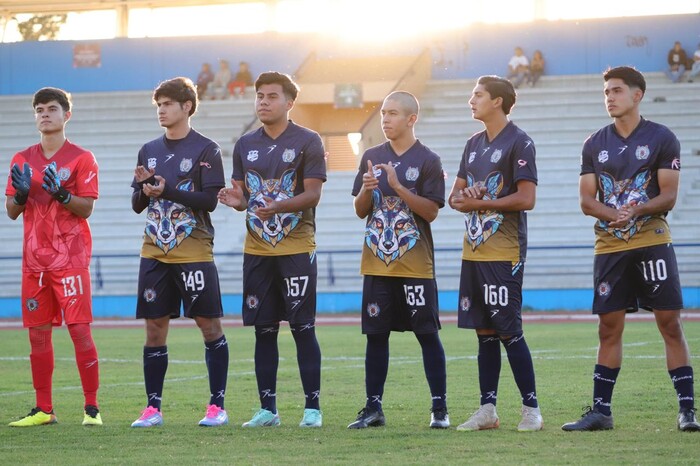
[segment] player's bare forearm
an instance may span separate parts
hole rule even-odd
[[[358,194],[355,198],[353,202],[354,208],[356,215],[360,218],[366,218],[370,213],[372,209],[372,191],[367,189],[363,186]]]
[[[437,218],[439,210],[438,204],[434,201],[418,195],[412,192],[404,186],[398,186],[398,189],[394,188],[397,193],[413,213],[419,216],[430,223]]]
[[[67,210],[76,215],[82,218],[89,218],[93,211],[94,207],[94,203],[95,199],[87,197],[80,197],[72,195],[69,202],[65,204],[62,204]]]
[[[618,217],[618,210],[614,208],[605,205],[593,197],[587,196],[582,196],[580,200],[580,206],[583,213],[588,216],[591,216],[601,221],[612,222],[616,221]]]
[[[5,205],[7,214],[10,219],[15,220],[23,213],[25,209],[25,205],[19,205],[14,202],[14,196],[7,196]]]

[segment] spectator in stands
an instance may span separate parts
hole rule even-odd
[[[414,129],[419,110],[418,100],[409,92],[397,91],[386,96],[381,108],[381,126],[387,141],[364,152],[352,191],[355,211],[358,217],[365,220],[365,240],[362,248],[361,271],[363,275],[362,312],[362,333],[366,334],[365,378],[366,404],[348,428],[359,429],[386,424],[381,402],[389,366],[389,339],[392,331],[412,331],[421,346],[424,370],[432,398],[430,428],[446,428],[450,425],[446,401],[446,366],[445,353],[438,332],[440,328],[432,235],[430,225],[444,205],[445,180],[440,157],[416,139]],[[400,230],[407,235],[382,235],[376,227],[390,217],[406,223]],[[385,225],[387,232],[400,228],[393,225]]]
[[[247,62],[241,61],[239,64],[239,69],[238,71],[232,80],[228,85],[228,90],[231,96],[243,97],[245,94],[246,87],[253,85],[253,79],[251,74],[249,70],[249,66]],[[238,87],[239,91],[235,92]]]
[[[700,74],[700,44],[698,44],[698,49],[694,52],[691,70],[688,77],[688,82],[693,82],[694,78]]]
[[[211,94],[211,99],[215,100],[218,99],[225,99],[228,94],[228,85],[231,80],[232,76],[228,61],[223,59],[219,61],[219,68],[215,74],[210,86]]]
[[[681,323],[683,302],[677,264],[666,214],[674,207],[678,193],[680,170],[680,142],[667,127],[641,118],[639,107],[646,89],[646,82],[642,74],[634,68],[624,66],[606,70],[603,74],[606,111],[614,122],[587,137],[582,150],[579,190],[580,205],[583,213],[598,219],[595,225],[593,313],[598,315],[599,346],[593,376],[593,402],[580,419],[562,426],[565,431],[608,430],[614,428],[611,407],[613,391],[622,364],[624,319],[628,312],[635,312],[640,308],[652,311],[665,345],[666,365],[677,395],[679,406],[677,426],[680,431],[700,431],[694,403],[694,380],[689,351]],[[665,424],[657,420],[657,425],[662,429]]]
[[[197,77],[196,86],[198,96],[200,100],[204,100],[208,86],[214,79],[214,74],[211,70],[211,65],[208,63],[203,63],[201,70]]]
[[[94,154],[66,140],[65,126],[72,116],[70,95],[61,89],[43,88],[34,93],[33,104],[36,126],[40,134],[40,142],[18,153],[12,158],[6,193],[6,208],[9,218],[15,220],[23,214],[24,236],[21,301],[23,324],[28,330],[31,351],[30,362],[36,405],[27,416],[8,425],[15,427],[26,427],[57,423],[52,404],[52,380],[54,369],[54,350],[52,342],[52,327],[61,325],[64,318],[75,349],[75,356],[85,399],[83,425],[103,425],[96,398],[99,385],[98,355],[91,332],[92,313],[90,265],[92,250],[92,238],[87,219],[93,212],[94,201],[98,198],[98,167]]]
[[[686,66],[688,61],[687,55],[680,42],[676,41],[672,49],[669,50],[667,58],[668,68],[665,72],[669,79],[674,83],[680,82],[686,70]]]
[[[539,79],[544,73],[545,63],[542,52],[540,50],[536,50],[530,63],[528,76],[527,81],[530,86],[534,87]]]
[[[234,146],[233,157],[232,187],[220,190],[219,199],[222,203],[239,211],[246,211],[247,234],[245,239],[243,265],[243,304],[242,311],[244,326],[255,326],[255,369],[261,409],[242,427],[271,427],[281,424],[276,402],[277,371],[279,362],[278,339],[280,321],[287,320],[297,349],[297,358],[305,400],[304,412],[299,427],[322,427],[322,413],[320,409],[321,353],[315,331],[317,275],[315,235],[315,209],[321,197],[322,186],[326,179],[325,155],[322,141],[318,134],[289,120],[289,112],[293,107],[299,91],[297,84],[286,74],[275,72],[261,73],[255,83],[256,94],[255,109],[262,126],[240,137]]]
[[[513,83],[513,87],[517,89],[527,78],[529,70],[529,62],[527,57],[525,56],[521,47],[515,47],[514,54],[508,63],[508,71],[507,78]]]
[[[190,117],[195,113],[198,102],[195,86],[190,79],[180,77],[160,82],[153,94],[159,123],[165,130],[165,134],[143,145],[138,154],[132,187],[132,208],[137,213],[147,210],[147,221],[142,248],[139,272],[136,317],[145,321],[146,341],[143,350],[143,367],[147,400],[146,407],[131,427],[145,428],[162,425],[161,403],[164,381],[168,365],[167,338],[170,320],[179,317],[182,306],[185,317],[193,319],[200,330],[204,341],[206,366],[209,378],[210,397],[204,418],[199,421],[199,426],[219,426],[229,423],[224,405],[229,359],[228,345],[221,324],[223,314],[217,269],[213,257],[213,229],[210,214],[217,205],[217,193],[225,185],[221,151],[217,144],[191,128]]]
[[[498,428],[500,424],[496,406],[501,364],[501,344],[505,347],[512,372],[521,396],[521,420],[518,431],[540,431],[544,426],[536,394],[535,374],[530,351],[524,337],[521,317],[522,289],[527,240],[527,226],[526,211],[535,207],[537,174],[534,143],[528,135],[509,120],[508,116],[516,100],[516,93],[510,81],[497,76],[482,76],[477,82],[469,101],[474,119],[481,121],[485,129],[468,139],[449,199],[450,207],[464,214],[467,229],[464,235],[458,309],[458,324],[460,328],[474,329],[478,342],[478,371],[481,396],[480,407],[458,430],[471,431]]]

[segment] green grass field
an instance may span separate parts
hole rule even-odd
[[[526,336],[534,357],[539,399],[545,421],[544,432],[518,434],[520,400],[504,353],[498,406],[502,426],[495,431],[471,432],[428,429],[430,400],[420,357],[420,347],[411,333],[391,335],[391,362],[384,400],[387,427],[353,431],[346,429],[364,403],[364,339],[357,326],[324,326],[317,328],[323,355],[322,406],[325,426],[320,429],[297,428],[304,406],[292,338],[286,326],[281,333],[278,404],[283,426],[245,431],[239,424],[248,420],[258,406],[253,363],[253,329],[227,328],[231,357],[226,406],[232,424],[221,428],[202,428],[197,426],[209,397],[201,338],[196,328],[172,328],[169,337],[170,364],[163,399],[164,427],[144,430],[128,427],[145,406],[141,359],[144,329],[94,329],[101,360],[100,405],[105,426],[98,428],[81,427],[83,398],[66,327],[55,331],[56,367],[54,378],[54,408],[59,421],[57,425],[23,429],[6,427],[6,423],[26,414],[34,405],[28,358],[29,346],[25,330],[0,330],[0,464],[488,464],[700,464],[700,435],[676,431],[676,397],[665,367],[662,342],[653,322],[628,322],[625,334],[625,359],[614,397],[615,431],[588,433],[565,433],[559,426],[578,417],[591,398],[591,375],[597,344],[595,323],[526,323]],[[475,335],[448,323],[441,333],[448,359],[448,404],[453,427],[462,422],[479,406]],[[700,321],[684,324],[691,348],[696,356],[700,350]]]

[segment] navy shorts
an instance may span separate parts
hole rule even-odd
[[[269,325],[285,320],[292,324],[314,323],[316,315],[317,263],[315,252],[290,255],[276,256],[264,256],[244,254],[243,269],[243,298],[242,312],[244,325]]]
[[[594,256],[594,284],[593,313],[598,314],[622,310],[629,312],[635,312],[640,308],[647,310],[679,310],[683,308],[682,294],[676,258],[672,243],[665,244],[606,254],[602,254]]]
[[[222,317],[223,313],[217,268],[214,262],[174,263],[164,263],[154,259],[146,258],[141,258],[139,273],[136,318],[156,319],[169,315],[172,318],[178,318],[180,314],[180,308],[184,308],[184,316],[189,318],[200,317]]]
[[[441,328],[439,318],[437,285],[435,279],[428,279],[376,276],[366,275],[363,282],[362,315],[362,334],[369,334],[387,333],[391,331],[412,331],[418,334],[435,333]]]
[[[522,262],[513,263],[509,261],[492,261],[484,262],[463,260],[461,272],[458,309],[458,327],[470,329],[485,329],[494,330],[499,336],[514,336],[522,333],[522,318],[521,314],[522,300],[522,289],[524,266]]]

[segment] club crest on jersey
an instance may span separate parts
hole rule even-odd
[[[638,160],[645,160],[649,158],[650,152],[648,145],[643,145],[645,146],[639,146],[636,148],[635,155]]]
[[[418,168],[414,167],[409,167],[406,171],[405,173],[405,177],[407,181],[413,182],[417,180],[419,175],[419,171]]]
[[[180,163],[180,171],[183,172],[187,172],[191,170],[193,165],[192,159],[190,158],[183,158]]]
[[[464,214],[466,229],[466,234],[465,239],[473,251],[480,245],[487,241],[492,235],[496,233],[503,222],[504,218],[503,214],[494,210],[488,210],[486,211],[471,211]],[[483,184],[486,188],[483,198],[485,200],[491,200],[496,199],[503,187],[503,175],[499,172],[491,172],[486,178]],[[475,185],[476,183],[472,174],[467,172],[467,185],[471,187]]]
[[[367,306],[367,310],[366,310],[369,317],[377,317],[380,313],[380,308],[378,304],[376,303],[369,303]]]
[[[155,169],[156,167],[157,159],[155,158],[148,158],[147,163],[147,168],[150,169]]]
[[[147,217],[147,222],[145,233],[157,247],[161,249],[166,255],[171,250],[176,247],[185,239],[190,236],[191,232],[196,226],[196,220],[191,208],[182,205],[163,198],[152,199],[148,208]],[[194,191],[192,180],[186,179],[177,184],[176,189],[190,192]]]
[[[471,164],[474,160],[476,156],[476,152],[470,152],[468,159],[468,163]]]
[[[608,161],[609,157],[608,151],[604,150],[600,151],[598,156],[598,160],[600,163],[604,163]]]
[[[259,156],[259,152],[256,150],[250,150],[247,155],[247,160],[253,162],[257,160]]]
[[[398,196],[385,196],[376,188],[372,193],[372,213],[367,222],[365,234],[365,243],[374,256],[383,261],[387,266],[395,260],[400,258],[415,246],[420,237],[414,216],[404,201]]]
[[[652,177],[648,170],[644,170],[631,179],[622,180],[618,181],[611,175],[603,171],[599,178],[599,188],[603,195],[603,200],[604,204],[615,209],[619,209],[625,205],[635,205],[647,203],[649,200],[646,190]],[[627,242],[632,238],[651,217],[647,216],[635,217],[631,218],[626,225],[620,228],[613,228],[609,226],[609,222],[599,221],[599,226],[617,238]]]
[[[247,223],[250,233],[256,235],[266,243],[274,247],[291,233],[300,221],[303,212],[293,212],[277,213],[265,220],[260,219],[256,213],[257,209],[267,205],[265,198],[270,198],[277,201],[293,198],[296,185],[296,172],[292,169],[287,169],[279,179],[264,180],[255,170],[246,171],[245,185],[250,195],[247,212]]]
[[[597,291],[599,296],[607,296],[609,295],[611,291],[611,287],[609,283],[607,282],[601,282],[598,286],[598,287]]]
[[[255,295],[248,295],[246,298],[246,306],[250,309],[255,309],[257,308],[259,304],[259,300],[257,296]]]
[[[461,311],[468,312],[470,309],[471,305],[471,301],[469,297],[467,296],[462,296],[460,300],[460,307]]]
[[[143,298],[144,298],[146,302],[151,303],[155,301],[157,296],[157,294],[155,290],[151,288],[148,288],[144,290],[143,294]]]
[[[290,163],[295,159],[296,155],[295,150],[293,149],[285,149],[283,153],[282,154],[282,160],[286,163]]]
[[[57,172],[58,176],[61,181],[65,181],[69,179],[71,173],[69,168],[65,167],[61,167]]]
[[[492,163],[496,163],[501,159],[502,155],[502,152],[499,148],[492,153],[490,160]]]
[[[38,309],[39,305],[37,300],[33,298],[28,298],[25,303],[27,308],[30,312],[34,311]]]

